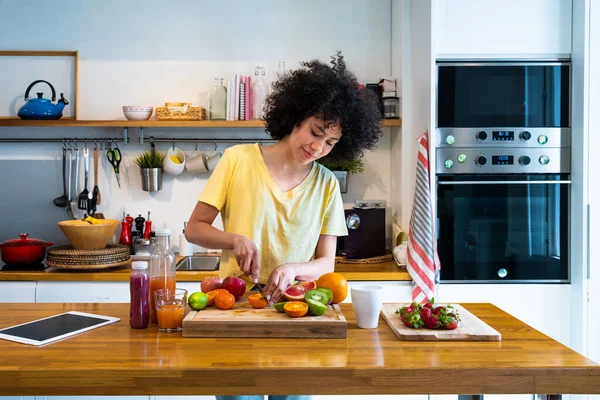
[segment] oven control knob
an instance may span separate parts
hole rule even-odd
[[[545,135],[540,135],[537,140],[540,145],[543,145],[547,143],[548,141],[548,137]]]
[[[520,135],[521,140],[527,141],[531,139],[531,133],[528,131],[522,131]]]
[[[487,158],[485,156],[481,155],[477,157],[475,161],[477,165],[482,166],[483,166],[487,164]]]
[[[476,137],[479,141],[483,141],[487,139],[488,135],[486,131],[480,131],[476,133]]]
[[[541,165],[545,165],[549,164],[550,160],[550,159],[547,155],[543,155],[539,157],[539,162]]]
[[[360,218],[356,213],[352,213],[347,216],[346,221],[347,228],[353,230],[357,229],[360,225]]]
[[[498,277],[503,278],[504,278],[508,275],[508,271],[504,268],[502,268],[497,271],[497,273]]]
[[[520,164],[525,166],[530,164],[531,160],[529,156],[522,156],[519,158],[519,162]]]
[[[455,137],[452,135],[448,135],[446,138],[446,143],[451,146],[452,145],[455,143]]]
[[[444,161],[444,165],[446,169],[450,169],[452,168],[454,163],[451,159],[448,159]]]

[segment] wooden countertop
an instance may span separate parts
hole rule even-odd
[[[535,330],[491,304],[461,304],[502,334],[502,342],[400,342],[382,318],[376,330],[357,329],[351,304],[340,304],[348,323],[348,339],[245,339],[184,338],[178,333],[158,333],[155,325],[148,329],[136,330],[128,328],[128,304],[38,304],[6,303],[0,313],[0,328],[18,324],[72,310],[119,317],[122,321],[38,348],[0,339],[0,394],[5,395],[175,395],[310,394],[470,394],[513,393],[564,394],[569,393],[600,394],[600,365]]]
[[[130,266],[98,270],[60,270],[53,267],[37,271],[0,271],[0,281],[128,281],[131,270]],[[334,271],[342,273],[349,281],[411,281],[410,276],[404,267],[398,267],[394,261],[374,264],[353,264],[337,263]],[[177,271],[176,276],[177,281],[201,281],[205,276],[218,276],[218,271]]]

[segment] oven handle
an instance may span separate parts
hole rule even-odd
[[[547,184],[545,185],[554,184],[570,184],[572,180],[556,180],[554,181],[438,181],[438,185],[481,185],[485,184],[490,185],[498,185],[515,184],[519,185],[538,184]]]

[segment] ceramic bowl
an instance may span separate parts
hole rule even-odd
[[[128,120],[137,120],[135,121],[144,120],[148,120],[152,115],[153,111],[153,107],[137,106],[123,106],[123,112],[125,116]]]
[[[163,169],[166,174],[174,176],[181,174],[184,170],[186,163],[186,155],[181,149],[177,148],[170,148],[166,153],[163,163]],[[173,158],[179,160],[179,163],[174,162]]]
[[[57,224],[74,249],[81,250],[89,250],[102,249],[106,247],[113,234],[120,224],[121,221],[109,219],[99,219],[99,224],[91,224],[87,222],[79,220],[70,220],[62,221]]]

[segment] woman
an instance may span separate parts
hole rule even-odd
[[[337,236],[347,235],[344,218],[343,204],[337,180],[331,172],[314,161],[327,157],[331,160],[352,159],[362,156],[362,151],[375,146],[381,134],[379,123],[381,115],[376,98],[370,91],[360,88],[355,76],[348,70],[339,52],[332,62],[333,67],[316,60],[302,63],[302,68],[285,75],[277,81],[266,103],[266,131],[278,142],[270,146],[256,144],[238,145],[227,149],[208,181],[190,218],[186,231],[186,240],[208,248],[223,249],[220,266],[220,277],[242,274],[250,286],[261,282],[270,301],[277,300],[295,281],[311,281],[334,269]],[[224,231],[211,226],[219,211],[223,220]]]

